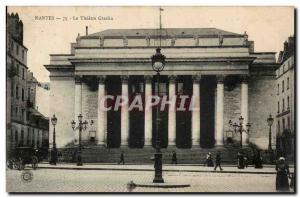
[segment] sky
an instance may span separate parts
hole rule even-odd
[[[78,34],[85,35],[85,26],[89,26],[89,34],[98,32],[107,29],[154,28],[159,28],[159,11],[158,7],[91,7],[53,7],[39,7],[35,6],[29,7],[20,7],[15,6],[7,8],[8,12],[17,12],[24,25],[24,39],[23,43],[28,49],[27,65],[39,82],[49,82],[49,73],[43,66],[50,63],[50,58],[49,54],[70,54],[70,43],[75,42]],[[162,14],[162,24],[163,28],[216,28],[237,33],[243,33],[246,31],[249,36],[249,40],[255,40],[255,52],[279,52],[283,47],[283,42],[290,36],[294,35],[294,8],[292,7],[225,7],[186,7],[164,6]],[[109,17],[113,20],[87,20],[87,16],[94,17]],[[38,20],[44,16],[53,16],[55,20]],[[67,21],[63,20],[66,16]]]

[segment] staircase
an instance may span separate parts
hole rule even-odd
[[[84,163],[116,163],[119,161],[121,152],[122,150],[124,153],[125,163],[136,164],[151,164],[154,162],[150,159],[154,157],[155,149],[151,147],[139,148],[106,148],[102,146],[94,146],[84,146],[82,150],[82,159]],[[220,151],[223,164],[236,164],[237,160],[237,155],[239,148],[227,146],[228,147],[217,147],[209,149],[201,148],[181,149],[174,147],[169,147],[166,149],[161,149],[163,156],[163,164],[170,164],[172,156],[172,151],[175,151],[177,155],[177,160],[178,164],[204,164],[206,159],[206,154],[211,151],[214,160],[215,159],[216,153]],[[76,147],[68,147],[61,150],[63,157],[62,161],[67,162],[76,162]]]

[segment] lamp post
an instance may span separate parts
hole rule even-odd
[[[51,122],[53,126],[53,145],[50,155],[50,164],[52,165],[56,165],[57,159],[57,154],[56,141],[56,137],[55,126],[57,123],[57,119],[55,115],[55,113],[51,119]]]
[[[267,122],[269,126],[269,139],[268,150],[271,151],[272,151],[272,147],[271,142],[272,135],[271,128],[274,121],[274,119],[271,114],[270,114],[268,118],[267,117]]]
[[[246,129],[243,128],[243,123],[244,119],[241,115],[239,118],[239,124],[235,123],[232,123],[232,122],[230,119],[229,122],[230,127],[233,127],[235,133],[239,133],[240,135],[240,147],[241,149],[243,145],[242,141],[243,141],[242,137],[242,133],[244,132],[249,133],[251,125],[252,124],[248,123],[246,125]]]
[[[153,183],[163,183],[164,181],[162,177],[162,154],[160,150],[160,145],[159,128],[161,120],[160,117],[159,111],[159,107],[157,105],[156,114],[156,138],[155,145],[156,151],[154,155],[155,161],[154,167],[155,169],[155,176],[153,180]],[[160,93],[159,89],[160,77],[160,72],[163,71],[165,64],[165,56],[161,54],[161,49],[159,48],[156,49],[156,54],[151,57],[152,61],[152,68],[156,73],[157,83],[156,87],[157,85],[156,91],[157,89],[157,96],[160,97],[159,95]]]
[[[84,123],[82,120],[83,116],[80,114],[79,113],[78,120],[78,125],[76,128],[76,122],[74,120],[71,122],[72,128],[74,131],[77,129],[79,130],[79,144],[77,160],[77,166],[81,166],[83,165],[82,160],[81,153],[82,147],[81,138],[82,130],[86,130],[88,122],[85,119]]]

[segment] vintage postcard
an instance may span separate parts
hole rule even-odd
[[[151,192],[170,193],[174,192],[219,193],[295,193],[295,155],[296,149],[295,110],[295,8],[290,6],[264,7],[225,7],[134,6],[130,7],[70,6],[6,6],[6,191],[12,193],[34,192],[131,193]]]

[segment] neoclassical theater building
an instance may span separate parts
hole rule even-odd
[[[159,112],[162,120],[159,131],[162,148],[173,147],[177,149],[222,147],[233,142],[239,142],[240,135],[234,132],[228,121],[237,122],[241,115],[244,119],[244,123],[252,123],[249,132],[243,132],[243,145],[253,143],[263,149],[268,147],[269,127],[266,120],[269,114],[276,115],[276,86],[275,71],[278,66],[275,60],[275,52],[254,52],[254,41],[250,41],[246,32],[241,34],[226,31],[214,28],[167,28],[160,31],[156,29],[110,29],[95,33],[89,34],[87,28],[85,37],[78,35],[75,42],[70,45],[70,54],[50,54],[50,64],[44,65],[50,73],[51,92],[50,101],[50,112],[58,118],[56,129],[56,142],[58,149],[78,144],[78,130],[73,130],[70,123],[73,119],[78,122],[77,116],[81,114],[89,123],[86,129],[82,133],[82,140],[85,145],[103,146],[105,148],[142,148],[154,146],[156,134],[155,125],[156,116],[155,107],[141,110],[134,108],[129,111],[130,102],[114,111],[114,107],[107,111],[99,108],[100,100],[107,95],[115,96],[106,101],[111,105],[116,102],[114,97],[120,95],[129,97],[129,101],[138,94],[146,104],[145,98],[156,94],[156,72],[152,71],[151,58],[159,44],[161,39],[161,53],[166,56],[166,63],[160,78],[160,91],[159,95],[168,97],[186,95],[197,98],[196,104],[199,108],[183,111],[177,108],[165,108]],[[272,143],[274,147],[276,133],[275,126],[272,126]],[[53,142],[52,135],[53,127],[50,122],[50,146]],[[176,107],[181,103],[176,101]]]

